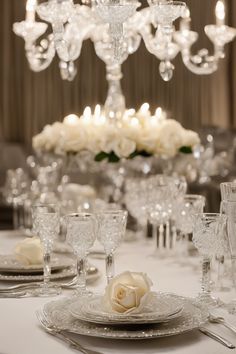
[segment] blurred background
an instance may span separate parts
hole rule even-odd
[[[30,149],[32,136],[37,133],[48,123],[63,119],[63,117],[71,113],[77,113],[81,114],[87,105],[94,107],[97,103],[104,103],[107,91],[107,85],[105,77],[105,64],[95,55],[94,46],[89,40],[83,44],[81,56],[76,62],[78,66],[78,74],[73,82],[65,82],[60,78],[57,57],[48,69],[39,73],[35,73],[30,70],[26,59],[23,40],[14,34],[12,30],[12,24],[25,18],[25,0],[0,0],[0,45],[1,49],[0,62],[0,140],[7,142],[15,142],[22,143]],[[122,87],[125,95],[128,108],[139,108],[143,102],[149,102],[153,110],[158,106],[169,112],[170,116],[179,121],[187,128],[198,129],[204,126],[215,126],[234,129],[236,125],[236,106],[234,98],[236,94],[236,41],[226,47],[226,58],[222,61],[219,69],[215,74],[208,76],[201,76],[195,75],[185,68],[180,55],[175,59],[174,64],[176,68],[173,79],[166,84],[159,76],[158,69],[159,61],[147,51],[143,43],[135,54],[134,52],[122,66],[124,77],[122,81]],[[215,0],[187,0],[186,2],[191,10],[192,28],[199,33],[199,39],[192,49],[196,50],[205,47],[212,49],[211,44],[204,32],[204,25],[215,22]],[[236,28],[236,5],[235,0],[226,0],[227,14],[226,23]],[[141,2],[146,5],[145,1]]]

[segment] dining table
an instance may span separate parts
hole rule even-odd
[[[177,294],[187,297],[197,297],[201,287],[201,258],[194,253],[186,254],[177,251],[167,255],[161,255],[155,254],[152,240],[141,238],[134,238],[122,243],[115,254],[115,273],[118,274],[127,270],[146,273],[153,282],[152,290]],[[65,297],[73,296],[73,289],[63,290],[61,295],[52,297],[0,298],[0,354],[71,354],[77,351],[63,341],[48,333],[41,326],[36,316],[36,310],[42,309],[46,303]],[[154,339],[128,340],[101,338],[78,335],[71,335],[83,346],[103,354],[154,354],[158,353],[175,354],[226,354],[230,352],[236,352],[236,349],[231,350],[196,329],[185,334]],[[95,244],[88,261],[99,269],[99,277],[87,285],[90,291],[102,294],[106,286],[105,261],[99,244]],[[5,230],[0,232],[0,254],[11,254],[16,244],[25,238],[24,232],[15,230],[11,231]],[[236,334],[221,324],[207,323],[203,326],[223,336],[236,345]],[[233,288],[231,291],[214,293],[215,296],[219,296],[225,302],[229,301],[235,296]],[[221,310],[224,314],[225,319],[236,326],[236,316],[229,315],[227,311]],[[1,281],[0,288],[9,286],[11,282]]]

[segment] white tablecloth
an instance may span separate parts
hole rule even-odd
[[[54,300],[56,298],[21,298],[17,299],[0,299],[0,354],[70,354],[76,352],[66,344],[45,332],[39,325],[35,315],[35,310],[40,308],[47,302]],[[115,264],[117,273],[127,270],[139,271],[146,272],[153,281],[155,290],[174,292],[187,296],[195,296],[198,292],[200,288],[200,269],[198,260],[184,257],[177,261],[173,258],[157,260],[149,256],[152,252],[152,247],[144,241],[125,243],[121,246],[116,255]],[[92,349],[96,349],[103,354],[119,353],[151,354],[158,353],[185,354],[221,354],[228,353],[229,350],[216,342],[197,331],[193,331],[184,335],[153,340],[131,341],[126,341],[94,338],[78,336],[82,344]],[[19,235],[15,232],[0,232],[0,253],[10,253],[15,243],[21,239]],[[221,325],[211,324],[210,328],[222,335],[236,344],[236,335],[232,333]],[[105,278],[101,277],[90,289],[98,291],[104,289],[105,283]],[[94,264],[99,267],[100,271],[104,273],[104,260],[91,260]],[[227,316],[232,323],[236,324],[236,316]],[[221,294],[222,297],[230,299],[232,294]],[[71,291],[66,291],[63,295],[69,295]],[[0,286],[4,286],[1,282]]]

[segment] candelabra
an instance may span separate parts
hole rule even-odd
[[[121,90],[120,81],[122,77],[121,66],[128,56],[137,50],[142,38],[148,51],[160,59],[159,72],[164,81],[170,81],[174,70],[173,59],[181,52],[184,65],[193,73],[201,75],[211,74],[217,70],[219,62],[224,56],[224,46],[233,40],[236,35],[236,29],[225,25],[225,10],[224,1],[218,0],[216,6],[216,24],[205,25],[205,33],[214,45],[214,54],[210,54],[207,49],[202,49],[196,54],[192,54],[191,48],[198,38],[198,33],[191,30],[190,25],[191,21],[189,9],[184,2],[167,0],[148,0],[149,6],[137,11],[140,4],[135,0],[93,0],[87,5],[74,4],[73,0],[49,0],[40,4],[35,0],[27,0],[25,21],[14,23],[13,29],[16,34],[24,38],[26,54],[30,67],[33,71],[41,71],[48,67],[57,53],[60,60],[59,66],[62,78],[66,80],[72,81],[77,73],[75,62],[80,56],[83,41],[90,38],[93,42],[97,56],[105,62],[109,87],[104,111],[112,118],[121,116],[125,110],[125,100]],[[52,27],[52,33],[40,40],[48,27],[49,22]],[[180,27],[177,31],[174,23],[177,18],[181,18]],[[45,22],[35,22],[35,12]]]

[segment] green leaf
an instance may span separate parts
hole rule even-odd
[[[108,155],[108,161],[111,163],[116,163],[120,161],[120,159],[113,151],[109,154]]]
[[[179,150],[179,152],[186,154],[192,154],[192,147],[190,146],[182,146]]]
[[[98,153],[95,157],[94,159],[96,162],[100,162],[109,157],[109,154],[106,153],[102,151],[103,152]]]
[[[139,150],[135,150],[131,155],[130,153],[129,159],[132,159],[136,157],[136,156],[149,157],[153,155],[144,150],[138,151]]]

